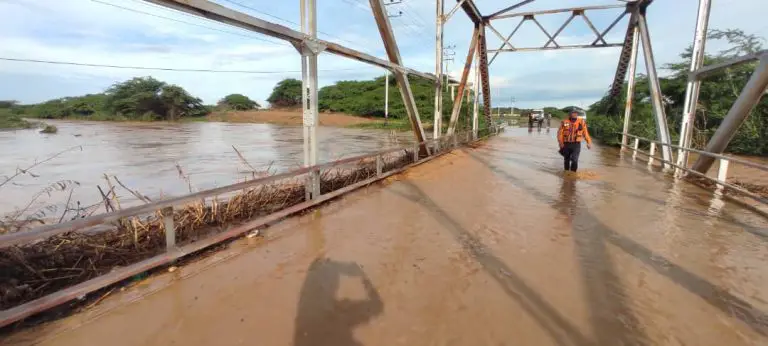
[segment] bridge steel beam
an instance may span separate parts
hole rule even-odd
[[[443,80],[443,32],[444,22],[443,18],[444,8],[444,0],[436,0],[436,40],[435,71],[436,77],[434,87],[435,98],[433,122],[433,138],[440,138],[442,130],[443,102],[442,84]]]
[[[457,3],[460,3],[461,8],[467,15],[472,22],[476,25],[481,24],[485,21],[476,5],[475,5],[473,0],[457,0]]]
[[[768,87],[768,52],[761,55],[760,62],[721,124],[712,137],[706,147],[705,151],[718,154],[723,153],[739,128],[747,118],[752,110],[758,103]],[[711,167],[714,162],[714,157],[701,155],[697,160],[692,167],[692,170],[702,173],[706,173]]]
[[[644,57],[649,83],[650,92],[656,126],[658,140],[662,143],[660,150],[663,158],[666,162],[671,162],[672,157],[671,142],[666,116],[662,99],[662,94],[656,68],[650,36],[644,11],[641,11],[637,17],[637,26],[639,30],[641,43],[643,47]],[[668,166],[663,161],[661,166]]]
[[[386,52],[390,61],[398,66],[402,66],[402,60],[386,9],[384,3],[380,0],[370,0],[370,5],[385,47]],[[421,122],[416,104],[407,75],[404,71],[399,70],[395,70],[394,74],[400,90],[403,100],[417,143],[421,143],[426,141],[425,133]],[[428,153],[427,147],[423,145],[422,152]]]
[[[494,19],[498,16],[518,8],[535,1],[536,0],[525,0],[518,3],[498,11],[493,13],[492,14],[485,17],[484,17],[486,21]]]
[[[681,148],[690,148],[692,140],[692,134],[701,82],[699,78],[689,79],[687,85],[684,103],[680,134],[678,154],[676,163],[678,167],[687,167],[689,152]],[[696,27],[694,37],[692,56],[690,70],[692,72],[700,69],[703,65],[705,51],[706,37],[708,29],[709,17],[711,6],[711,0],[700,0],[698,10]],[[676,175],[682,174],[682,170],[676,168]]]
[[[617,5],[601,6],[581,7],[542,11],[519,13],[504,15],[484,17],[488,21],[496,19],[522,17],[522,19],[511,33],[505,38],[488,23],[487,25],[496,35],[502,42],[501,46],[495,50],[489,50],[494,53],[490,62],[492,63],[500,52],[521,52],[566,49],[597,48],[619,47],[623,45],[622,43],[610,43],[606,42],[605,37],[627,13],[626,9],[634,5],[628,4],[626,5]],[[566,28],[571,24],[576,17],[581,17],[594,34],[596,38],[591,44],[575,45],[561,45],[557,42],[557,38],[562,32]],[[541,47],[516,47],[512,45],[510,41],[520,28],[526,21],[532,21],[538,28],[548,39]],[[615,8],[625,8],[625,11],[620,14],[606,29],[601,32],[595,27],[587,15],[586,11],[591,10],[595,10],[614,9]],[[536,16],[570,12],[571,16],[566,19],[552,35],[540,24]]]
[[[491,102],[490,81],[488,68],[489,64],[487,56],[487,49],[486,32],[482,23],[478,32],[478,46],[480,81],[483,97],[483,113],[488,127],[492,129],[493,125],[491,115]]]
[[[453,101],[453,106],[449,123],[449,126],[447,130],[447,135],[450,136],[454,134],[456,125],[463,101],[463,98],[469,74],[475,54],[479,34],[482,24],[477,24],[473,32],[468,52],[458,88],[458,89]]]
[[[631,59],[633,51],[637,51],[636,45],[639,34],[636,27],[637,19],[638,14],[636,10],[633,10],[628,24],[624,41],[622,45],[622,50],[620,53],[615,75],[608,94],[612,100],[615,100],[618,95],[622,91],[625,78],[627,75],[627,70],[631,63],[635,59]]]
[[[287,41],[293,44],[299,44],[304,41],[308,40],[325,47],[326,52],[360,61],[365,63],[395,71],[400,71],[430,80],[434,80],[436,76],[431,74],[418,71],[332,42],[310,37],[303,33],[275,23],[269,22],[206,0],[142,0],[144,1],[212,20]]]
[[[310,41],[304,41],[299,44],[294,44],[301,54],[302,90],[303,136],[304,167],[309,167],[317,165],[318,151],[317,128],[319,124],[318,113],[318,74],[317,57],[324,47],[315,44]],[[313,38],[317,38],[317,21],[316,0],[300,0],[301,31]],[[317,199],[320,194],[319,171],[313,170],[308,175],[307,184],[305,190],[305,200]]]
[[[635,83],[637,60],[639,44],[639,34],[637,26],[632,26],[630,56],[628,62],[628,67],[629,71],[627,92],[626,96],[623,128],[622,137],[622,146],[621,150],[623,151],[628,143],[627,135],[630,130],[631,116],[632,112]],[[621,75],[621,80],[623,85],[624,75]]]

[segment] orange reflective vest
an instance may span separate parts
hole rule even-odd
[[[557,134],[558,141],[561,146],[565,143],[580,142],[584,139],[591,145],[591,138],[589,134],[585,120],[581,118],[577,118],[574,122],[569,119],[563,120]]]

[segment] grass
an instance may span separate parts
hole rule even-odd
[[[365,123],[356,124],[348,126],[349,128],[372,129],[388,129],[402,131],[407,131],[411,129],[411,123],[406,119],[389,119],[387,122],[380,121]],[[425,123],[425,128],[427,127]]]
[[[0,109],[0,130],[28,129],[35,128],[39,125],[36,123],[27,121],[20,117],[19,115],[13,114],[7,109]]]

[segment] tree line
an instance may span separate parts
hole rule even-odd
[[[176,120],[188,117],[197,117],[206,115],[215,109],[242,110],[257,109],[261,106],[256,102],[241,94],[230,94],[221,99],[217,105],[204,105],[201,99],[190,95],[186,90],[179,86],[160,81],[152,77],[138,77],[126,81],[114,84],[102,93],[73,97],[67,97],[59,98],[32,105],[21,105],[14,101],[0,101],[0,109],[10,110],[9,114],[49,119],[79,118],[83,119],[102,120]]]
[[[757,63],[748,63],[730,67],[718,74],[707,77],[702,83],[694,121],[693,144],[695,148],[703,148],[722,122],[755,68]],[[692,47],[688,47],[680,56],[680,60],[662,67],[671,72],[669,76],[659,78],[670,134],[674,142],[678,142],[692,51]],[[768,155],[768,98],[764,97],[754,109],[728,146],[728,152],[751,155]],[[626,97],[626,82],[621,96],[613,100],[607,95],[589,107],[589,123],[591,134],[608,144],[617,145],[620,140],[620,133],[623,127],[623,107]],[[739,30],[729,29],[727,30],[711,30],[708,34],[709,40],[723,40],[728,43],[727,48],[713,55],[708,53],[703,60],[705,65],[715,64],[733,57],[757,52],[763,49],[764,39]],[[641,75],[636,78],[636,84],[634,93],[630,132],[641,137],[656,138],[655,120],[653,115],[647,75]]]

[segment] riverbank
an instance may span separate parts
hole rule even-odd
[[[240,111],[216,111],[205,117],[207,121],[241,123],[260,123],[280,125],[303,125],[303,117],[300,109],[290,109],[288,110],[262,110]],[[352,115],[341,113],[320,113],[319,122],[321,126],[340,127],[359,127],[364,124],[370,124],[383,123],[383,120]]]
[[[28,121],[24,119],[17,115],[4,112],[0,112],[0,131],[9,130],[30,129],[38,127],[40,125],[37,123]]]

